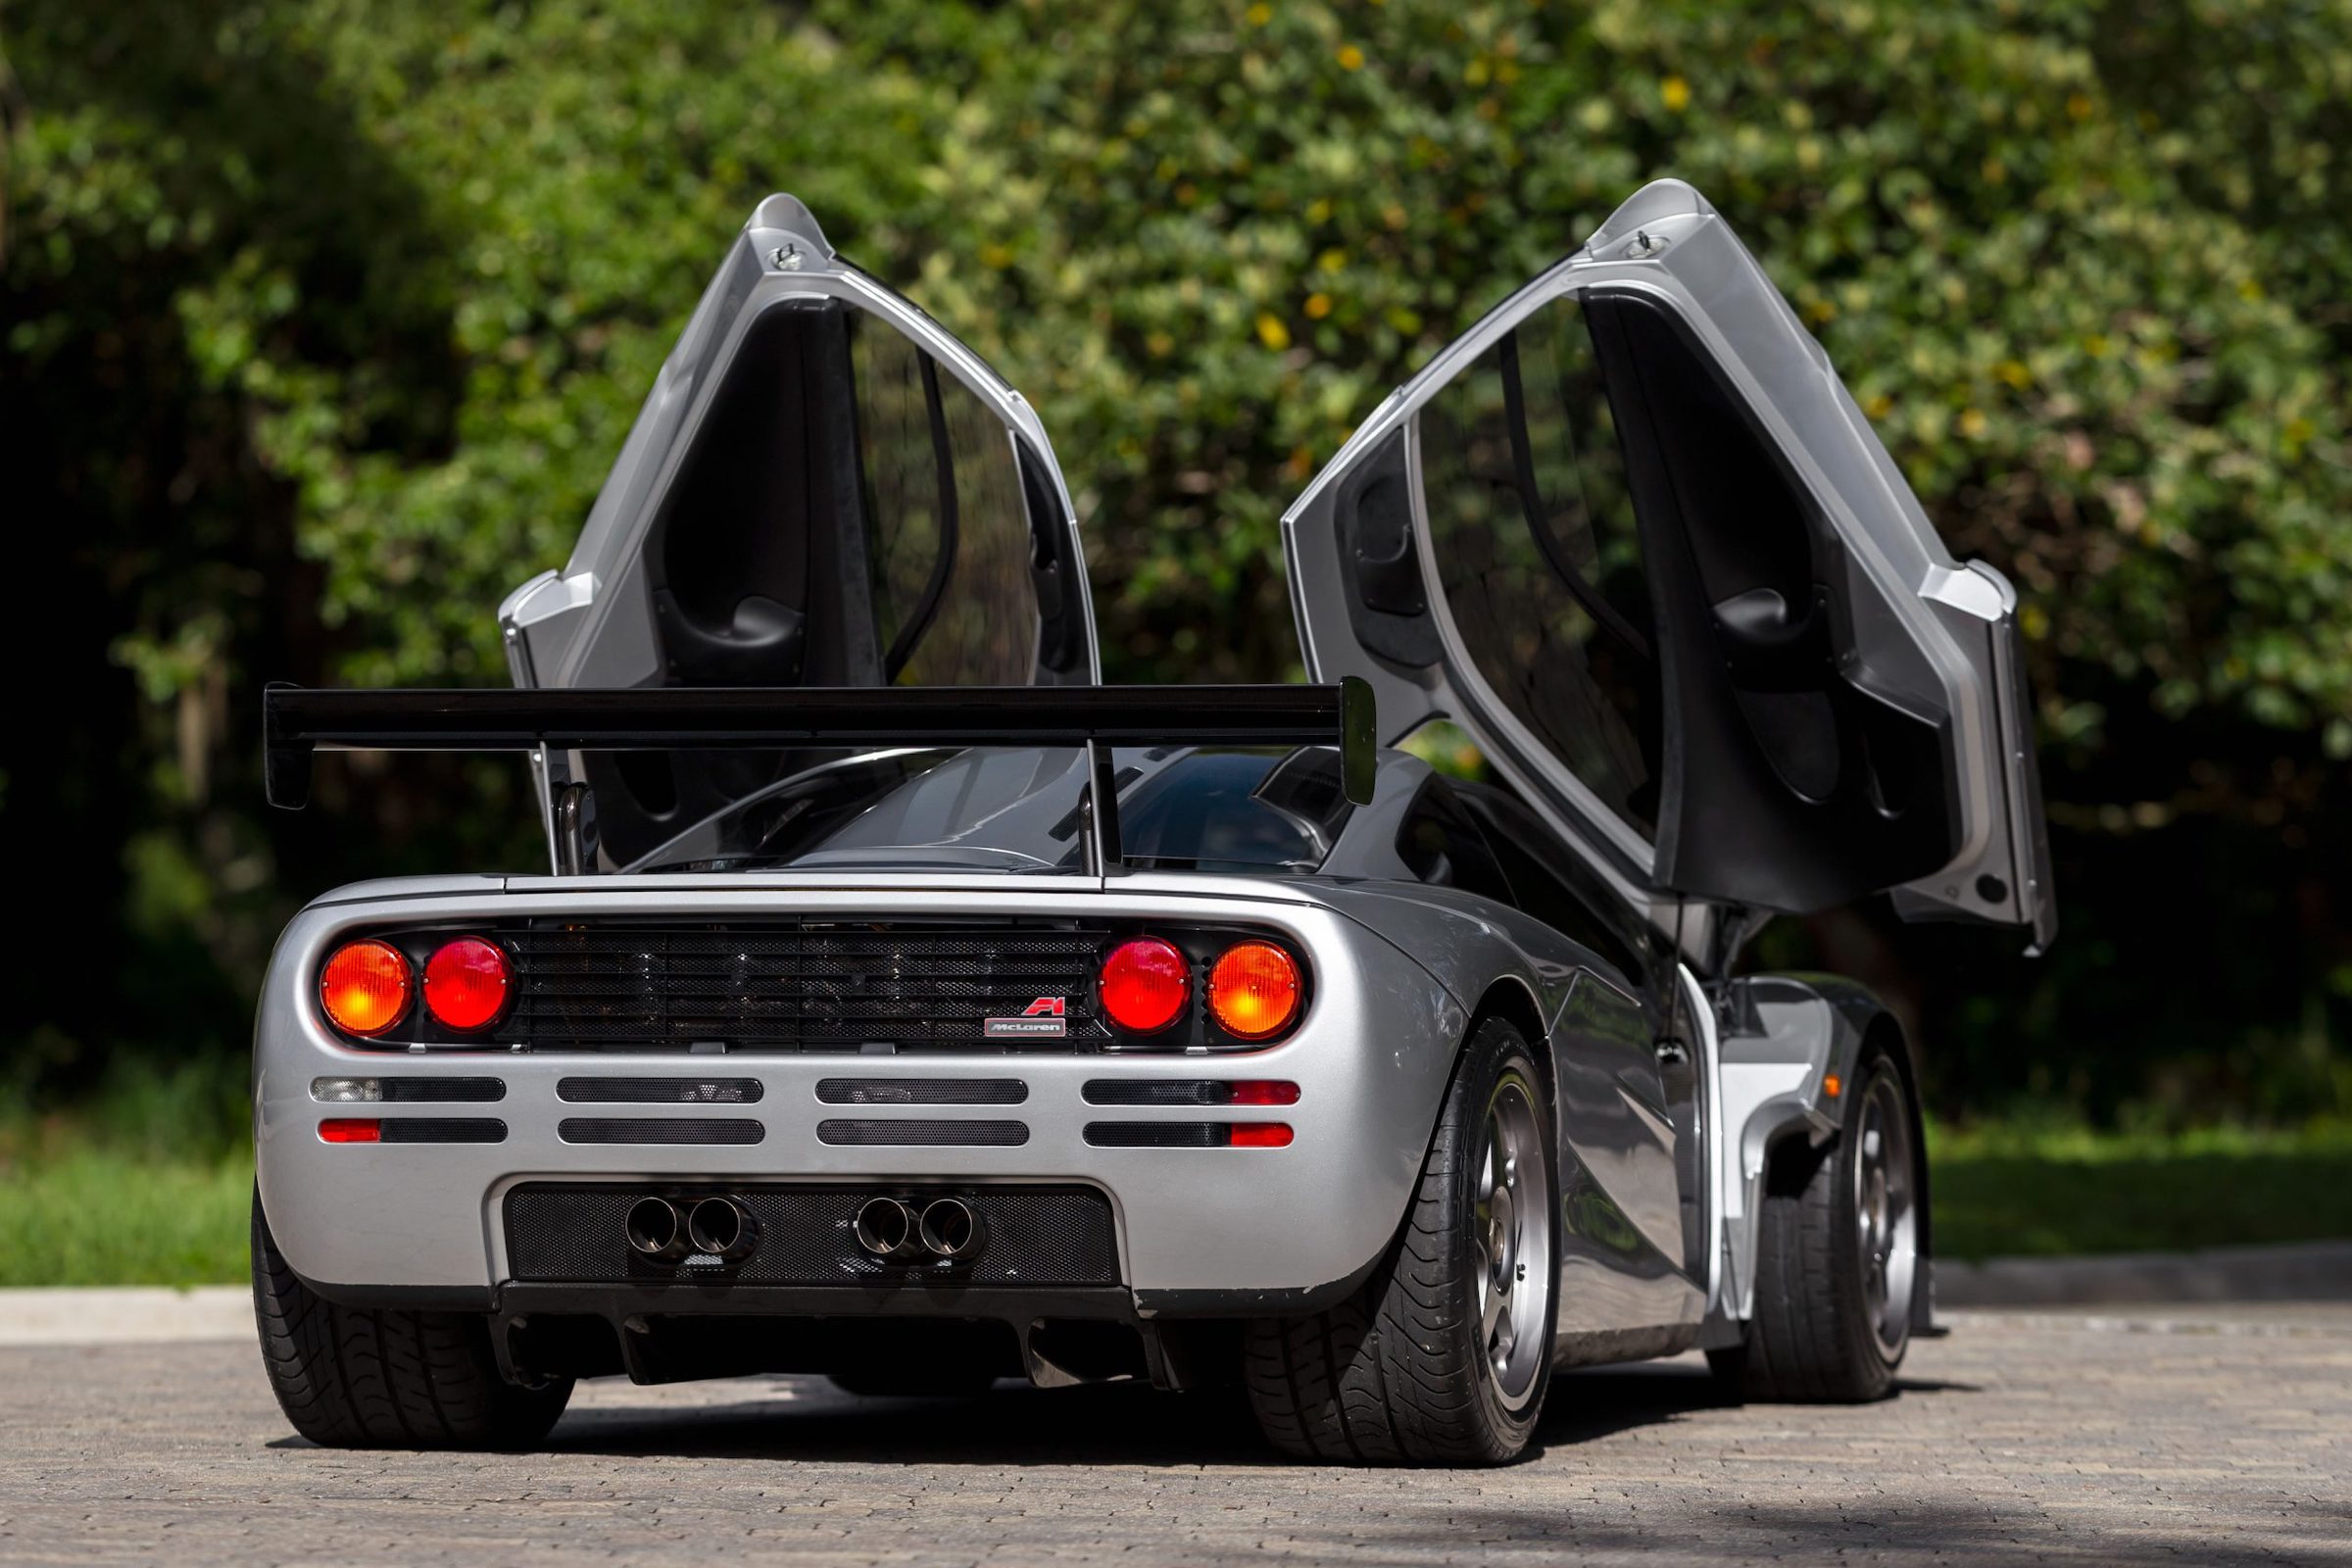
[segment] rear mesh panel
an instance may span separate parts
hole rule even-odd
[[[564,1143],[587,1145],[752,1145],[761,1142],[765,1131],[760,1121],[745,1119],[691,1118],[640,1119],[612,1118],[568,1118],[559,1124],[559,1135]]]
[[[502,1080],[488,1077],[388,1078],[380,1079],[381,1100],[389,1103],[475,1102],[482,1102],[502,1101],[507,1088]]]
[[[542,926],[504,932],[516,966],[515,1003],[497,1039],[540,1049],[684,1049],[713,1042],[731,1049],[850,1051],[886,1044],[900,1051],[1063,1052],[1097,1049],[1110,1033],[1094,1015],[1092,989],[1108,927],[1094,923],[810,922],[709,926]],[[991,1017],[1019,1017],[1044,997],[1061,1000],[1065,1035],[989,1039],[982,1026]]]
[[[508,1129],[504,1120],[488,1118],[402,1118],[386,1117],[380,1121],[379,1142],[386,1144],[496,1144],[506,1141]]]
[[[1028,1086],[1019,1079],[854,1078],[828,1078],[819,1080],[815,1093],[819,1102],[840,1104],[1021,1104],[1028,1099]]]
[[[1029,1142],[1029,1128],[1019,1121],[883,1119],[834,1119],[818,1123],[818,1141],[831,1146],[979,1147],[1019,1147]]]
[[[1084,1129],[1084,1140],[1089,1146],[1120,1148],[1223,1148],[1230,1143],[1230,1126],[1223,1123],[1188,1122],[1091,1122]]]
[[[624,1077],[567,1077],[558,1081],[558,1098],[570,1102],[695,1103],[754,1103],[763,1099],[763,1085],[757,1079],[721,1079]]]
[[[965,1263],[881,1261],[857,1245],[851,1230],[858,1208],[884,1189],[847,1186],[751,1185],[684,1187],[614,1183],[528,1185],[511,1191],[504,1203],[511,1276],[521,1283],[741,1284],[803,1285],[962,1283],[977,1285],[1093,1286],[1120,1284],[1111,1208],[1102,1194],[1091,1189],[964,1188],[953,1191],[978,1214],[984,1233],[980,1251]],[[622,1228],[630,1205],[651,1195],[686,1201],[718,1193],[742,1200],[760,1228],[753,1250],[738,1264],[647,1262],[627,1247]],[[948,1190],[888,1190],[919,1205]]]

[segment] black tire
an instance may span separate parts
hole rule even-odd
[[[1864,1402],[1886,1396],[1906,1351],[1914,1297],[1924,1286],[1924,1264],[1916,1250],[1923,1144],[1904,1068],[1895,1056],[1876,1044],[1865,1047],[1844,1103],[1838,1136],[1817,1149],[1796,1140],[1778,1149],[1768,1169],[1759,1224],[1753,1311],[1740,1345],[1707,1352],[1714,1373],[1743,1399],[1782,1402]],[[1871,1200],[1858,1197],[1870,1168],[1865,1128],[1874,1102],[1883,1118],[1892,1106],[1901,1119],[1899,1152],[1912,1218],[1897,1260],[1873,1262],[1895,1250],[1867,1246],[1862,1216]],[[1882,1134],[1882,1149],[1896,1141]]]
[[[468,1314],[345,1307],[318,1296],[296,1277],[274,1245],[257,1194],[252,1212],[252,1275],[261,1346],[271,1387],[286,1417],[300,1435],[324,1446],[439,1449],[504,1449],[532,1446],[544,1439],[564,1408],[573,1385],[568,1378],[524,1387],[505,1381],[496,1363],[486,1318]]]
[[[1461,1056],[1401,1236],[1370,1279],[1348,1301],[1311,1316],[1254,1321],[1246,1334],[1246,1380],[1252,1410],[1270,1443],[1293,1457],[1354,1464],[1493,1465],[1522,1454],[1539,1421],[1551,1375],[1550,1346],[1556,1322],[1559,1203],[1550,1087],[1518,1030],[1499,1018],[1479,1023]],[[1490,1353],[1483,1306],[1492,1281],[1488,1244],[1477,1234],[1489,1115],[1499,1096],[1523,1093],[1541,1129],[1532,1151],[1541,1154],[1543,1198],[1528,1206],[1532,1258],[1545,1283],[1536,1332],[1520,1390],[1506,1395]]]

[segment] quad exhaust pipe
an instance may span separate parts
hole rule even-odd
[[[652,1262],[675,1264],[695,1253],[734,1261],[748,1255],[757,1243],[759,1224],[742,1202],[731,1197],[708,1197],[685,1205],[663,1197],[646,1197],[632,1205],[624,1219],[624,1238],[633,1251]]]
[[[859,1247],[877,1259],[905,1262],[926,1255],[946,1260],[962,1260],[977,1254],[984,1241],[984,1230],[979,1214],[960,1199],[937,1198],[919,1208],[901,1199],[877,1197],[860,1205],[852,1230]]]
[[[633,1203],[624,1217],[623,1236],[630,1250],[650,1262],[675,1266],[697,1255],[735,1262],[750,1254],[758,1243],[759,1223],[739,1198],[717,1195],[689,1201],[649,1195]],[[938,1198],[920,1205],[890,1196],[868,1199],[856,1213],[852,1233],[858,1247],[874,1258],[896,1262],[911,1262],[926,1258],[963,1262],[979,1253],[986,1239],[981,1215],[961,1198]]]

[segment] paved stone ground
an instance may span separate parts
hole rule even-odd
[[[1238,1562],[1503,1563],[2163,1561],[2352,1564],[2352,1305],[2200,1309],[2134,1321],[2108,1310],[1957,1317],[1953,1336],[1916,1347],[1900,1396],[1867,1408],[1726,1407],[1692,1361],[1572,1376],[1555,1388],[1538,1453],[1506,1471],[1447,1474],[1288,1467],[1268,1462],[1233,1409],[1131,1389],[1014,1390],[960,1403],[854,1400],[816,1383],[772,1379],[653,1390],[604,1383],[584,1390],[545,1453],[512,1457],[319,1451],[287,1435],[248,1346],[206,1344],[0,1349],[0,1563],[552,1563],[1030,1564],[1113,1559],[1135,1564]]]

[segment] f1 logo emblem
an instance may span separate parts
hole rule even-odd
[[[1066,998],[1059,996],[1044,996],[1036,999],[1023,1011],[1022,1017],[1050,1016],[1058,1018],[1066,1016]]]

